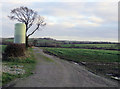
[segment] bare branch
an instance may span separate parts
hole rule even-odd
[[[36,29],[31,33],[26,37],[28,37],[35,33],[38,29],[39,29],[40,25],[37,25]]]
[[[22,7],[16,8],[12,10],[11,9],[11,14],[12,15],[8,16],[11,20],[16,20],[20,22],[25,23],[26,27],[26,36],[27,38],[33,34],[38,30],[40,29],[38,28],[45,26],[46,24],[43,17],[39,16],[38,16],[37,12],[33,10],[23,6]],[[36,28],[28,35],[27,36],[27,32],[29,29],[30,28],[34,25],[36,25]],[[27,41],[26,39],[26,45],[27,43],[28,39]]]

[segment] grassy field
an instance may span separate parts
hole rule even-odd
[[[120,59],[118,59],[118,57],[120,54],[118,51],[107,50],[103,50],[89,49],[84,49],[68,48],[44,48],[44,52],[48,53],[49,54],[54,55],[61,58],[62,59],[63,59],[76,62],[81,65],[85,66],[85,68],[86,68],[90,71],[101,76],[104,76],[105,77],[114,79],[114,77],[120,77],[120,73],[118,72],[120,69]]]
[[[4,52],[5,49],[7,45],[0,45],[0,53]]]
[[[8,39],[4,41],[10,42],[13,42],[15,40],[13,39]]]
[[[98,49],[96,48],[107,49],[118,49],[118,44],[64,44],[60,46],[63,47],[71,47],[75,48],[73,47],[86,48],[93,48]]]
[[[28,42],[34,42],[34,40],[38,40],[37,41],[38,44],[43,43],[51,43],[49,44],[57,43],[61,43],[63,42],[52,39],[48,39],[42,38],[43,39],[35,38],[37,39],[32,38],[28,40],[30,41]]]
[[[11,69],[10,72],[13,72],[13,70],[18,74],[12,74],[8,72],[3,72],[2,77],[2,82],[3,84],[1,85],[4,85],[13,80],[17,78],[23,78],[28,76],[32,74],[33,74],[32,71],[35,67],[36,61],[33,54],[32,48],[29,48],[28,52],[27,53],[27,57],[17,57],[12,59],[14,60],[6,61],[3,60],[2,63],[3,66],[6,66]],[[26,72],[22,74],[19,74],[19,70],[20,71],[23,70]],[[15,69],[20,66],[22,68]]]
[[[46,51],[57,56],[61,58],[63,58],[67,60],[72,60],[78,62],[86,61],[89,62],[120,62],[120,60],[118,60],[118,55],[120,55],[120,53],[117,51],[103,50],[96,50],[86,49],[82,49],[68,48],[45,48]]]

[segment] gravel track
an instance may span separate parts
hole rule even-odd
[[[37,60],[36,70],[35,68],[34,73],[34,74],[29,77],[28,77],[17,82],[16,83],[14,86],[15,87],[117,87],[118,85],[117,83],[112,81],[96,75],[90,72],[84,68],[84,67],[77,64],[68,62],[69,61],[62,60],[54,56],[53,56],[43,53],[42,49],[35,47],[34,50],[34,54]]]

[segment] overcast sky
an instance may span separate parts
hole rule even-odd
[[[60,0],[55,0],[57,1],[51,0],[47,1],[41,0],[31,0],[27,1],[22,0],[22,2],[17,0],[6,0],[8,1],[2,0],[0,6],[0,12],[3,14],[0,14],[0,26],[2,30],[2,33],[0,33],[1,36],[4,37],[13,37],[14,35],[14,24],[18,22],[16,21],[12,21],[6,16],[10,15],[10,10],[21,6],[26,6],[36,11],[42,16],[44,17],[47,24],[42,31],[38,31],[33,35],[30,37],[49,37],[61,40],[70,40],[89,41],[117,41],[118,39],[118,0],[84,0],[84,3],[83,0],[64,0],[64,2]],[[30,30],[34,29],[34,27],[31,29]]]

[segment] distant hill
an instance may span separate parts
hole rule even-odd
[[[46,43],[53,44],[118,44],[115,42],[100,42],[86,41],[72,41],[62,40],[58,40],[51,38],[29,38],[29,43],[31,44],[36,43],[41,44],[39,43],[43,44],[41,43],[48,44]],[[2,43],[0,41],[0,44],[5,44],[13,43],[14,39],[15,38],[2,38]]]

